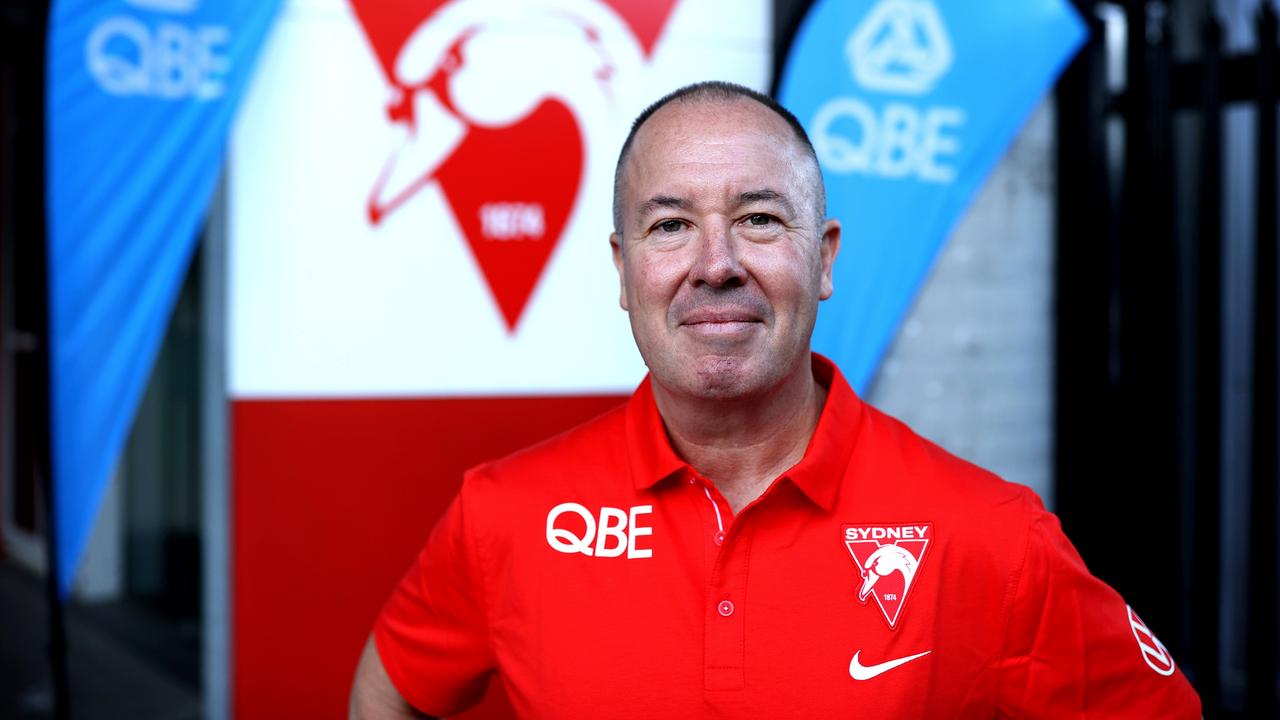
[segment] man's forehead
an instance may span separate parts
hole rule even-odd
[[[625,146],[615,173],[614,200],[614,224],[618,232],[626,225],[644,220],[637,213],[641,203],[660,194],[701,193],[706,201],[713,200],[707,193],[716,185],[719,197],[770,187],[786,194],[797,211],[810,206],[819,225],[826,211],[821,173],[804,131],[780,110],[748,96],[694,95],[674,98],[643,114]]]
[[[803,196],[808,194],[806,154],[786,122],[770,109],[749,98],[715,98],[673,102],[659,109],[639,130],[623,171],[627,211],[641,216],[659,206],[677,207],[675,200],[702,200],[736,203],[782,198],[787,206],[805,202]]]
[[[735,98],[673,102],[659,110],[640,130],[624,171],[628,186],[649,179],[660,179],[664,184],[677,179],[680,168],[720,166],[722,174],[716,174],[716,180],[734,183],[733,192],[741,192],[760,182],[759,174],[766,164],[772,175],[783,174],[805,156],[785,122],[769,109],[750,99]],[[737,183],[731,182],[735,171],[743,174]],[[774,177],[772,182],[779,182],[782,178]]]
[[[726,98],[691,98],[676,100],[658,109],[638,131],[635,143],[643,150],[677,146],[684,143],[696,142],[712,135],[721,136],[734,135],[739,142],[759,142],[776,144],[779,150],[790,144],[794,134],[783,119],[771,110],[758,102],[746,97]]]

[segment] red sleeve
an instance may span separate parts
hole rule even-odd
[[[480,701],[495,666],[490,647],[483,579],[477,561],[478,553],[467,522],[466,483],[462,490],[435,527],[421,552],[385,605],[374,626],[374,638],[380,658],[390,678],[402,696],[418,710],[437,717],[453,715]]]
[[[1079,555],[1062,532],[1057,517],[1039,510],[1031,523],[1022,570],[1019,574],[1000,669],[999,716],[1006,717],[1063,718],[1201,718],[1200,700],[1167,651],[1116,591],[1090,574]]]

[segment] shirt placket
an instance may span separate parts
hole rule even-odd
[[[728,503],[714,486],[704,478],[694,475],[689,481],[693,491],[702,496],[701,501],[710,511],[703,516],[711,519],[706,528],[707,555],[711,565],[705,597],[704,660],[704,689],[709,692],[735,691],[744,689],[745,615],[748,609],[748,599],[745,594],[749,555],[749,536],[736,525]]]

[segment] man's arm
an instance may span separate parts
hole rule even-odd
[[[379,656],[372,634],[366,643],[356,670],[349,705],[349,720],[422,720],[430,717],[416,710],[402,697],[390,679]]]
[[[1202,716],[1199,698],[1166,649],[1116,591],[1091,574],[1063,532],[1056,517],[1041,510],[1037,500],[1029,531],[1025,558],[1018,572],[1002,661],[999,700],[1001,717],[1061,717],[1069,714],[1194,720]]]

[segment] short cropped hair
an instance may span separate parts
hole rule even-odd
[[[743,98],[757,102],[770,110],[784,120],[791,129],[795,138],[813,161],[816,170],[819,165],[814,147],[802,125],[795,115],[769,96],[739,84],[723,81],[703,81],[682,87],[664,96],[644,109],[633,122],[629,133],[622,146],[615,170],[613,202],[614,231],[621,234],[622,223],[621,188],[623,170],[638,131],[658,110],[672,102],[725,101]],[[825,217],[825,190],[820,171],[817,171],[815,198],[819,224]]]

